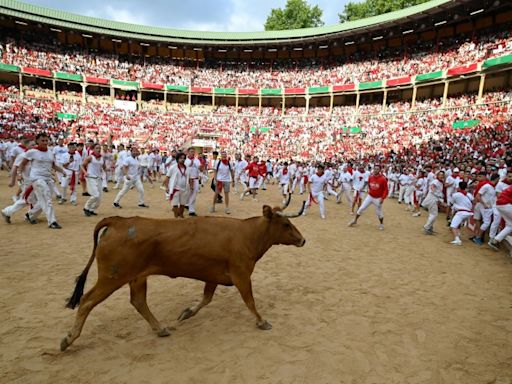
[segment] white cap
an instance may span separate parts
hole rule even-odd
[[[459,168],[454,168],[453,171],[454,173],[458,173],[459,172]]]

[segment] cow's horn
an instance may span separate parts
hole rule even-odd
[[[282,210],[284,210],[289,206],[291,199],[291,195],[293,194],[289,193],[284,205],[283,204]]]
[[[304,211],[306,205],[306,201],[303,201],[302,207],[298,213],[286,213],[282,211],[279,211],[275,212],[275,214],[282,217],[293,218],[301,216]]]

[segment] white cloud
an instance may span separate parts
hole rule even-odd
[[[108,19],[116,21],[136,24],[151,25],[144,15],[139,12],[134,13],[134,12],[127,9],[121,9],[115,8],[110,5],[104,5],[103,9],[97,10],[87,10],[87,16],[92,16],[92,17]]]

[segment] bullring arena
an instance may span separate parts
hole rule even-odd
[[[78,15],[12,0],[0,0],[0,361],[0,383],[195,383],[512,384],[512,5],[504,0],[431,0],[412,7],[356,21],[304,29],[257,32],[203,32],[144,26]],[[285,212],[297,213],[307,199],[308,212],[290,220],[306,241],[303,247],[275,245],[257,263],[251,278],[256,308],[273,329],[260,330],[236,287],[219,285],[212,302],[193,317],[179,322],[180,313],[201,301],[204,283],[190,278],[148,277],[148,305],[160,323],[171,331],[169,337],[159,337],[130,303],[130,288],[126,284],[92,310],[78,339],[65,343],[85,298],[74,311],[65,307],[92,253],[94,228],[101,219],[114,216],[168,219],[160,223],[170,235],[180,226],[209,222],[204,217],[243,219],[263,215],[264,205],[282,208],[289,190],[295,188]],[[248,253],[262,245],[240,232],[229,233],[224,252],[232,262],[237,244],[243,244]],[[229,188],[232,169],[237,182],[228,208],[214,202],[210,181],[217,189]],[[138,229],[129,227],[126,244],[119,244],[115,252],[130,259]],[[207,247],[223,229],[220,225],[204,233],[196,233],[192,243]],[[361,195],[373,205],[361,212],[346,201]],[[84,285],[86,293],[98,279],[95,260]],[[449,210],[467,215],[458,225],[446,220]],[[258,190],[257,199],[240,196],[241,188]],[[31,165],[29,175],[18,170],[11,181],[11,169]],[[100,245],[110,241],[111,226],[101,234]],[[196,272],[209,265],[193,259]],[[227,281],[235,284],[234,271],[229,271]],[[163,230],[148,237],[157,242]],[[77,197],[69,194],[76,180]],[[141,185],[146,196],[137,199]],[[184,205],[184,219],[176,218]],[[384,210],[379,222],[376,207]],[[156,262],[167,256],[154,254]],[[75,143],[86,145],[75,152]],[[325,212],[319,210],[325,196]]]

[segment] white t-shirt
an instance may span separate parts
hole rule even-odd
[[[278,174],[279,178],[279,182],[281,185],[288,184],[290,181],[291,174],[288,169],[285,170],[284,168],[280,170]],[[284,173],[286,170],[286,174]]]
[[[22,179],[25,184],[29,183],[30,179],[30,176],[31,164],[29,161],[25,167],[21,175]],[[23,152],[18,155],[14,161],[13,166],[14,167],[19,167],[21,163],[25,158],[25,152]]]
[[[454,211],[472,211],[472,196],[468,193],[467,196],[460,192],[455,192],[452,196],[452,206]]]
[[[349,173],[351,172],[346,171],[341,173],[340,172],[339,178],[338,180],[342,183],[347,184],[351,183],[351,182],[353,178],[352,174]]]
[[[362,173],[358,171],[355,171],[353,174],[353,189],[357,191],[361,191],[363,188],[366,180],[365,179],[365,173]]]
[[[31,163],[30,181],[41,180],[49,181],[53,178],[52,173],[52,167],[54,163],[54,154],[49,150],[45,151],[41,151],[37,149],[29,149],[25,154],[25,158],[32,162]]]
[[[236,175],[239,175],[243,173],[248,164],[247,161],[243,160],[239,160],[241,161],[237,161],[235,165],[235,171]]]
[[[220,182],[231,182],[232,180],[231,176],[230,167],[229,165],[226,165],[221,162],[220,161],[215,169],[217,171],[216,180]]]
[[[80,165],[81,159],[79,154],[75,152],[73,155],[73,160],[66,168],[67,170],[76,172],[80,169]],[[57,159],[58,163],[62,166],[67,163],[70,159],[71,156],[68,151],[64,153],[61,153]]]
[[[148,154],[146,153],[142,154],[138,157],[139,162],[141,167],[149,167],[150,163],[150,159]]]
[[[199,178],[199,168],[201,165],[199,159],[195,158],[191,160],[191,159],[187,157],[185,161],[185,164],[190,173],[190,177],[191,179],[195,179]]]
[[[311,176],[309,180],[310,184],[311,192],[314,195],[316,195],[323,191],[325,184],[326,186],[327,180],[325,173],[321,176],[315,173],[315,174]]]
[[[92,160],[89,163],[87,167],[87,175],[88,177],[101,178],[102,176],[102,170],[104,162],[103,156],[98,159],[97,160],[95,156],[91,155]]]
[[[485,185],[481,187],[478,193],[480,196],[480,200],[484,206],[486,208],[490,208],[495,204],[496,200],[496,192],[494,187],[490,184],[485,184]]]
[[[128,166],[128,168],[127,175],[132,179],[140,174],[140,165],[137,159],[136,159],[131,156],[128,156],[124,161],[123,166]]]
[[[68,152],[68,149],[65,145],[61,146],[58,145],[53,148],[53,152],[56,159],[57,159],[63,154]]]
[[[497,194],[502,192],[510,186],[510,185],[502,181],[499,181],[496,186],[495,189],[495,190]]]

